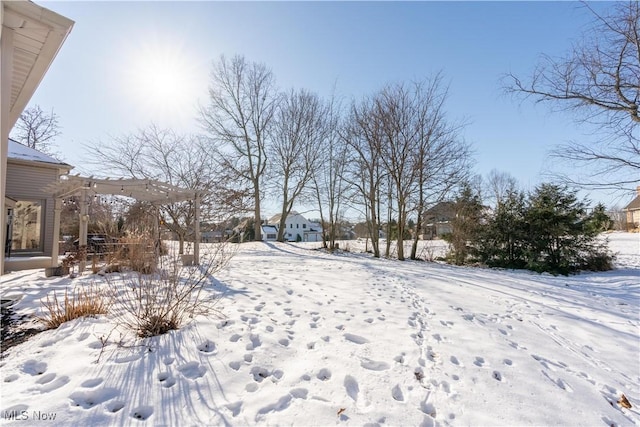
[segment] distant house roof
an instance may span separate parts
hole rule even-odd
[[[262,229],[263,233],[267,234],[268,233],[276,233],[278,232],[277,228],[273,225],[262,225]]]
[[[636,210],[640,210],[640,187],[638,187],[638,193],[636,197],[624,208],[624,210],[629,211]]]
[[[57,167],[62,167],[71,170],[72,166],[49,155],[24,145],[12,139],[9,139],[7,158],[22,161],[43,163]]]
[[[282,214],[277,214],[273,216],[268,220],[269,225],[270,224],[274,224],[279,222],[282,216]],[[297,211],[293,211],[293,209],[289,214],[288,216],[294,217],[292,216],[300,215]]]
[[[427,217],[431,217],[451,219],[455,217],[455,202],[445,201],[444,202],[440,202],[435,205],[429,209],[426,210],[424,214]]]

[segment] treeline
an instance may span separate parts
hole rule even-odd
[[[586,202],[577,198],[576,193],[558,185],[542,184],[528,194],[512,188],[507,190],[497,201],[494,209],[489,209],[483,205],[479,193],[466,186],[455,199],[456,216],[452,222],[452,233],[444,237],[452,244],[448,260],[456,264],[480,263],[492,267],[523,269],[564,275],[582,270],[602,271],[612,269],[613,256],[608,249],[606,239],[600,237],[601,233],[609,229],[612,223],[601,204],[591,211],[588,210]]]
[[[445,107],[448,91],[440,74],[420,81],[391,83],[359,99],[333,96],[324,98],[306,89],[282,89],[277,86],[274,74],[265,64],[251,62],[242,56],[222,57],[213,64],[207,101],[199,107],[198,116],[202,129],[199,135],[183,135],[153,125],[134,134],[118,137],[108,142],[100,142],[91,147],[91,162],[108,174],[161,180],[177,186],[200,190],[202,222],[221,223],[233,216],[253,215],[254,237],[260,238],[264,199],[277,200],[282,220],[278,240],[284,240],[284,221],[295,205],[313,206],[320,212],[325,245],[333,250],[346,212],[358,212],[367,224],[374,256],[389,255],[390,241],[381,249],[380,231],[395,220],[398,236],[405,236],[409,217],[420,218],[425,209],[452,194],[453,190],[470,175],[471,150],[460,134],[464,125],[448,118]],[[191,201],[159,206],[164,224],[179,237],[181,244],[193,231],[195,206]],[[417,234],[409,257],[415,258],[418,240]],[[402,244],[398,246],[398,259],[405,258]]]
[[[374,257],[390,254],[390,241],[381,249],[380,231],[395,220],[396,236],[405,236],[409,217],[420,218],[427,207],[452,194],[452,190],[469,176],[471,157],[469,145],[461,137],[462,124],[448,119],[445,107],[448,91],[441,75],[415,82],[390,83],[370,95],[347,101],[333,97],[325,99],[305,89],[278,91],[274,75],[265,65],[247,61],[243,56],[236,56],[230,59],[222,56],[213,68],[208,104],[200,110],[201,120],[212,150],[215,169],[219,172],[217,193],[226,196],[218,201],[221,206],[236,206],[254,214],[255,237],[260,236],[262,201],[266,195],[279,201],[281,218],[278,240],[283,240],[284,222],[296,203],[313,206],[319,211],[324,233],[324,245],[333,250],[346,210],[359,212],[366,220]],[[406,258],[403,245],[398,243],[397,258],[402,260]],[[416,232],[410,256],[416,258],[418,236]]]

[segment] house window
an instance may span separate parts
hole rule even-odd
[[[296,228],[299,228],[299,224],[296,224]]]
[[[303,228],[306,228],[306,224],[303,224]]]
[[[291,228],[293,228],[293,224],[291,222],[290,227]]]
[[[18,201],[15,206],[13,213],[13,220],[11,236],[11,252],[43,252],[42,226],[43,216],[42,202],[38,201]]]
[[[276,234],[267,234],[267,239],[274,239],[276,238]]]

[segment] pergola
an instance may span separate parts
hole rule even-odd
[[[92,198],[98,195],[112,195],[129,197],[137,200],[149,202],[154,205],[164,205],[172,203],[191,200],[195,201],[194,236],[194,263],[199,265],[200,219],[200,195],[197,191],[178,187],[170,184],[150,179],[128,179],[122,178],[118,179],[85,177],[78,175],[63,175],[58,182],[51,184],[50,189],[56,202],[54,224],[60,224],[61,200],[66,197],[78,195],[80,199],[79,246],[87,246],[87,237],[89,214],[89,205]],[[56,253],[54,259],[58,259]]]

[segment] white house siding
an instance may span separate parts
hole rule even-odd
[[[261,240],[264,241],[276,241],[277,239],[277,227],[270,225],[263,225],[261,228],[262,231],[261,236]]]
[[[322,241],[322,230],[319,224],[312,223],[302,215],[294,211],[292,211],[287,217],[285,223],[285,228],[284,239],[288,241],[295,241],[299,240],[305,242],[318,242]],[[280,219],[281,215],[275,215],[267,221],[271,226],[279,227]]]
[[[37,167],[13,163],[9,158],[7,168],[7,173],[6,192],[7,196],[17,200],[38,201],[42,202],[42,220],[40,233],[43,240],[43,252],[38,252],[27,255],[51,254],[54,242],[54,237],[51,231],[54,227],[54,201],[51,195],[46,193],[43,189],[48,185],[57,180],[59,172],[57,168],[49,168]],[[20,255],[12,252],[12,257]]]

